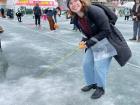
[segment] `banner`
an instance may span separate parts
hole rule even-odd
[[[39,6],[52,6],[50,7],[55,6],[55,1],[53,0],[20,0],[16,2],[16,5],[25,5],[29,6],[27,5],[33,6],[37,3],[39,3]]]

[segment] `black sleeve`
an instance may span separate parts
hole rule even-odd
[[[109,20],[103,9],[99,7],[95,6],[90,6],[88,9],[88,13],[90,20],[92,20],[97,27],[99,31],[96,35],[94,35],[95,38],[100,41],[101,40],[106,37],[108,37],[106,36],[111,34],[111,30]]]
[[[86,41],[86,45],[88,49],[89,48],[94,45],[96,44],[96,42],[92,40],[91,41],[90,39]]]
[[[84,37],[83,36],[81,41],[85,41],[84,42],[88,40],[88,38]]]
[[[132,9],[132,15],[136,15],[135,14],[136,5],[134,5]]]

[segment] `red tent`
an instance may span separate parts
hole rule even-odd
[[[18,0],[16,3],[16,5],[27,6],[33,6],[37,3],[39,3],[39,6],[46,6],[51,7],[55,6],[55,0]]]

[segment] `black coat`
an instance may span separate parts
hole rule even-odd
[[[132,14],[135,16],[137,16],[137,19],[140,20],[140,6],[138,7],[138,11],[136,13],[136,4],[135,4],[132,9]]]
[[[22,15],[22,13],[21,12],[17,12],[16,15],[17,17],[21,17]]]
[[[93,35],[92,37],[94,37],[98,39],[99,41],[103,39],[103,38],[107,38],[111,44],[115,47],[116,50],[118,55],[114,56],[118,63],[122,66],[124,66],[127,62],[131,56],[131,51],[121,33],[115,26],[109,23],[109,20],[107,16],[104,11],[100,8],[96,6],[92,6],[94,5],[90,6],[89,6],[85,14],[87,17],[94,34]],[[79,30],[83,32],[85,36],[87,36],[82,29],[78,23],[77,15],[76,17],[75,15],[74,23],[79,29]],[[88,37],[88,39],[89,41],[91,37]]]

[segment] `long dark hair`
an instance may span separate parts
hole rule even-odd
[[[61,8],[59,7],[55,8],[60,12],[58,15],[59,16],[61,16]]]

